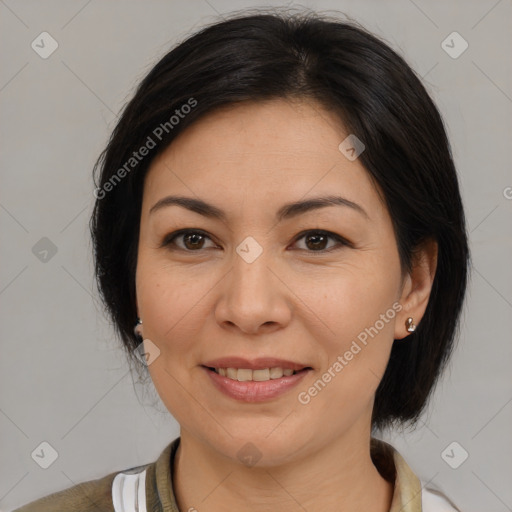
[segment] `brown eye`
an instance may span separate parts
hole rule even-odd
[[[210,248],[217,247],[207,234],[199,230],[183,229],[166,236],[160,247],[167,247],[171,250],[179,250],[187,252],[195,252]],[[352,244],[342,237],[334,233],[320,230],[310,230],[302,233],[295,241],[295,245],[300,240],[304,239],[305,243],[305,248],[300,248],[300,250],[311,252],[323,253],[332,251],[344,246],[348,246],[352,247]],[[214,246],[208,247],[204,247],[207,240],[211,241]],[[329,247],[329,241],[336,242]],[[179,239],[182,243],[178,243]]]
[[[309,249],[316,250],[324,250],[328,242],[329,237],[325,235],[321,234],[309,234],[305,236],[305,241],[306,245]]]
[[[181,250],[192,252],[204,249],[205,241],[206,239],[211,240],[205,233],[195,230],[182,230],[172,234],[165,238],[165,239],[161,246],[175,246]],[[176,243],[176,240],[182,240],[182,244]]]
[[[198,249],[202,248],[204,244],[204,237],[202,234],[194,233],[187,233],[189,234],[182,235],[184,244],[186,248],[191,250]]]
[[[300,240],[304,239],[307,252],[329,252],[341,246],[350,246],[350,243],[345,239],[334,233],[323,231],[311,230],[304,233],[300,237],[296,239],[296,243]],[[327,249],[328,241],[333,240],[337,243]]]

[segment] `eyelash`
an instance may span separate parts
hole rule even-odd
[[[325,236],[338,242],[338,245],[327,249],[323,249],[315,251],[314,250],[300,249],[313,254],[317,253],[324,254],[340,249],[344,246],[353,247],[353,244],[341,236],[331,232],[317,229],[318,230],[313,229],[311,230],[307,230],[302,232],[297,235],[293,243],[296,243],[310,234],[315,234]],[[201,230],[195,229],[181,229],[166,236],[163,241],[160,247],[167,247],[171,250],[178,250],[190,253],[202,251],[206,249],[190,250],[185,248],[177,247],[174,241],[179,237],[189,234],[199,234],[213,241],[207,233]],[[169,247],[173,245],[176,247]]]

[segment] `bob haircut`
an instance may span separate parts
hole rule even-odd
[[[456,172],[442,118],[420,80],[403,59],[385,43],[352,20],[344,21],[311,11],[290,14],[274,11],[238,14],[208,26],[183,41],[161,58],[138,86],[133,97],[125,106],[107,145],[94,165],[93,174],[96,201],[89,225],[93,243],[96,280],[102,300],[127,353],[130,364],[136,360],[134,352],[139,343],[133,331],[137,316],[135,282],[143,186],[145,176],[154,158],[173,142],[175,137],[202,116],[218,108],[246,101],[256,102],[273,99],[312,100],[337,115],[348,131],[362,140],[366,148],[359,158],[391,215],[403,275],[412,268],[415,252],[423,241],[434,239],[438,245],[437,269],[426,311],[416,330],[403,342],[395,341],[385,373],[377,389],[372,417],[372,430],[408,424],[415,425],[451,355],[457,334],[467,282],[470,259],[464,213]]]

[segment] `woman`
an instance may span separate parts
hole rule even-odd
[[[457,510],[445,496],[425,488],[396,449],[373,436],[385,428],[417,421],[452,351],[466,288],[469,255],[464,215],[455,168],[440,114],[414,72],[392,49],[360,26],[310,12],[296,15],[272,14],[237,15],[201,30],[165,55],[145,77],[123,113],[94,170],[100,169],[91,227],[99,289],[131,362],[146,367],[161,399],[180,426],[180,437],[170,442],[156,462],[118,472],[73,487],[22,507],[18,511],[166,511],[275,510],[408,512]]]

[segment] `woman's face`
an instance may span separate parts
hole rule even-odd
[[[276,465],[315,451],[344,434],[369,432],[374,394],[384,372],[394,338],[404,338],[409,276],[403,282],[391,219],[359,159],[348,159],[338,146],[348,135],[335,117],[316,104],[276,101],[249,103],[214,112],[188,128],[152,163],[144,185],[136,281],[138,314],[143,319],[143,336],[161,351],[148,368],[163,403],[185,431],[216,452],[241,462],[244,454],[262,457],[261,464]],[[224,361],[217,366],[247,369],[252,362],[259,372],[230,371],[229,378],[206,368],[214,359],[240,357],[249,362]],[[169,195],[206,203],[209,207],[191,208],[170,203],[151,209]],[[297,370],[309,368],[289,377],[263,368],[289,367],[294,362]],[[329,197],[343,198],[321,208],[307,201]],[[171,233],[185,230],[171,241]],[[305,202],[305,207],[287,205]],[[272,358],[288,362],[260,360]]]

